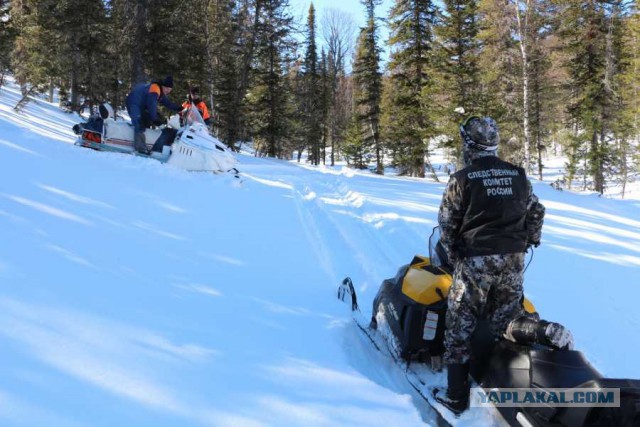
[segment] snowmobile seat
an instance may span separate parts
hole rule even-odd
[[[472,376],[485,388],[527,388],[537,390],[581,388],[589,389],[620,388],[620,407],[582,407],[578,406],[562,407],[540,404],[535,406],[511,407],[500,407],[500,411],[507,421],[514,420],[518,417],[524,417],[532,426],[581,426],[585,427],[608,426],[640,426],[640,380],[616,379],[607,379],[590,364],[581,352],[575,351],[552,350],[537,344],[531,347],[518,344],[505,340],[496,344],[489,359],[489,364],[485,370],[476,368],[485,362],[476,359],[472,369]]]
[[[640,380],[616,379],[611,379],[601,378],[588,381],[575,387],[576,388],[595,389],[620,389],[620,407],[555,407],[555,413],[549,413],[547,420],[567,426],[599,427],[610,426],[640,426]]]
[[[544,388],[569,388],[576,387],[588,381],[602,378],[602,375],[591,365],[580,351],[562,351],[540,350],[531,350],[530,353],[532,368],[532,385]]]
[[[620,388],[620,407],[600,407],[591,409],[586,416],[584,424],[585,427],[607,426],[640,426],[640,380],[622,379],[601,379],[587,383],[580,387],[607,388]]]
[[[537,387],[544,389],[553,388],[571,388],[580,386],[588,381],[601,379],[602,375],[587,361],[582,352],[578,351],[566,351],[552,350],[536,344],[532,347],[515,343],[505,340],[500,340],[495,346],[489,358],[490,362],[481,378],[477,378],[486,387],[526,388]]]
[[[167,127],[161,130],[161,134],[155,142],[152,151],[158,152],[162,152],[164,146],[171,146],[173,143],[178,132],[178,130]]]
[[[109,140],[128,141],[133,145],[134,135],[134,130],[132,124],[126,121],[116,121],[113,119],[109,118],[104,120],[104,129],[105,142],[109,143]],[[146,141],[147,145],[153,145],[163,132],[159,129],[146,129],[145,132]]]
[[[501,339],[496,343],[491,341],[490,336],[491,332],[487,320],[480,321],[472,339],[473,358],[471,369],[473,378],[485,388],[499,387],[516,388],[531,386],[531,360],[529,356],[530,347],[525,346]]]

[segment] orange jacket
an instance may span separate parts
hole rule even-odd
[[[201,101],[195,105],[196,107],[199,111],[204,121],[210,118],[210,114],[206,105],[204,101]],[[185,101],[182,105],[183,109],[190,108],[191,104],[189,101]]]

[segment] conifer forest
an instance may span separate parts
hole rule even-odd
[[[500,156],[524,167],[533,178],[543,179],[545,159],[555,155],[566,158],[565,175],[554,184],[559,188],[589,190],[603,194],[608,185],[623,186],[640,178],[640,0],[396,0],[384,11],[379,0],[361,0],[361,22],[338,8],[316,9],[311,1],[304,17],[295,16],[287,0],[0,0],[0,84],[10,75],[20,86],[25,100],[36,94],[70,111],[88,112],[104,101],[122,110],[131,86],[172,75],[175,84],[171,99],[178,102],[195,86],[213,114],[212,132],[234,150],[249,140],[258,156],[304,160],[317,165],[346,161],[349,166],[383,174],[388,166],[402,175],[437,179],[430,155],[443,148],[453,161],[460,156],[459,124],[470,115],[494,117],[500,127]]]

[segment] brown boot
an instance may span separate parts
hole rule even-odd
[[[143,154],[148,155],[150,154],[150,150],[148,148],[146,144],[146,138],[144,133],[142,132],[138,132],[140,133],[135,133],[134,138],[134,148],[137,152]]]

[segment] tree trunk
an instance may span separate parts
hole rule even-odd
[[[54,82],[53,78],[51,78],[49,83],[48,102],[53,103],[54,101]]]
[[[216,69],[216,59],[214,55],[212,44],[212,33],[210,27],[210,20],[211,22],[210,12],[211,0],[206,0],[203,6],[204,10],[204,28],[205,46],[207,61],[208,80],[210,97],[209,102],[211,121],[211,125],[209,126],[210,132],[214,134],[218,139],[220,131],[214,112],[214,99],[213,95],[215,88],[214,81],[212,77]],[[219,11],[220,5],[218,0],[216,0],[215,4],[216,18],[214,19],[218,20],[220,15]]]
[[[606,183],[604,177],[604,160],[602,151],[605,144],[605,127],[603,123],[600,129],[599,142],[597,146],[597,155],[596,160],[594,182],[596,191],[598,191],[600,195],[603,195],[605,188]]]
[[[133,20],[135,25],[131,49],[131,79],[132,87],[139,83],[143,83],[146,79],[144,67],[144,52],[146,37],[146,30],[147,0],[137,0],[133,6],[134,8],[134,13]]]
[[[72,37],[73,42],[72,57],[72,64],[70,72],[70,83],[71,99],[70,97],[72,111],[80,111],[79,92],[79,77],[80,57],[80,53],[78,48],[79,40],[78,41],[79,36],[76,32]]]
[[[542,139],[538,131],[538,134],[536,138],[536,142],[538,162],[538,176],[540,181],[544,180],[543,179],[543,173],[542,152]]]
[[[30,99],[29,97],[36,92],[36,86],[31,86],[31,88],[27,90],[25,85],[22,97],[14,107],[14,111],[19,111],[28,103]]]
[[[382,159],[382,155],[381,148],[378,142],[376,129],[375,131],[374,127],[373,120],[371,117],[369,122],[371,134],[376,151],[376,174],[384,175],[384,168]]]
[[[425,150],[424,157],[424,164],[426,165],[426,169],[428,169],[432,177],[435,182],[440,182],[438,178],[435,170],[433,166],[430,161],[430,157],[429,152],[428,150]]]
[[[331,161],[330,165],[333,166],[335,165],[335,139],[333,135],[331,138]]]
[[[594,122],[590,144],[590,149],[591,159],[588,159],[589,155],[585,155],[585,176],[584,183],[585,191],[587,188],[587,173],[589,172],[588,165],[587,161],[590,160],[591,164],[591,170],[592,172],[591,177],[593,181],[593,189],[599,192],[599,181],[598,177],[599,175],[598,171],[599,167],[599,156],[600,156],[598,147],[599,133],[595,123]]]
[[[251,67],[251,62],[253,58],[257,33],[257,29],[259,24],[259,18],[264,0],[256,0],[253,23],[251,28],[247,37],[248,41],[242,56],[238,73],[238,83],[235,92],[234,106],[240,106],[245,96],[249,83],[249,74]],[[236,115],[235,113],[229,122],[228,144],[232,146],[236,143],[243,123],[239,108]],[[246,0],[244,6],[245,13],[248,13],[249,7]]]
[[[569,161],[568,165],[568,173],[566,177],[567,179],[567,189],[570,190],[573,182],[575,178],[575,174],[577,162],[575,158],[576,153],[577,149],[576,148],[575,143],[572,143],[569,148],[568,157]],[[574,120],[572,124],[573,135],[574,141],[577,136],[577,122]]]
[[[628,181],[628,177],[627,154],[627,148],[628,144],[625,138],[620,143],[620,151],[621,155],[620,164],[620,172],[622,176],[622,183],[621,198],[624,199],[626,189],[626,185]]]
[[[530,7],[529,0],[526,0],[526,12],[524,22],[521,18],[520,13],[519,0],[515,0],[514,4],[517,20],[517,29],[522,62],[523,96],[523,120],[524,142],[524,157],[523,166],[527,174],[530,170],[530,145],[529,110],[529,64],[527,48],[527,28],[529,9]]]

